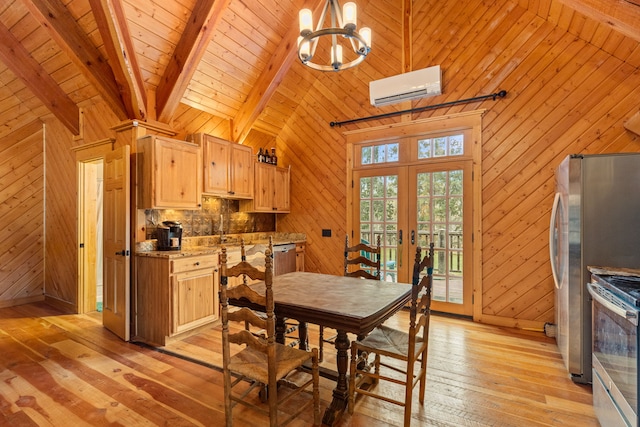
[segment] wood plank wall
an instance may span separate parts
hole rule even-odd
[[[0,141],[0,216],[3,224],[0,230],[0,307],[41,300],[43,299],[45,262],[44,245],[44,174],[43,129],[42,121],[36,120],[5,136]]]
[[[78,300],[77,283],[77,185],[77,176],[75,154],[71,150],[73,137],[65,127],[61,125],[59,121],[52,119],[45,123],[46,177],[46,207],[45,211],[46,231],[46,246],[45,253],[47,265],[45,278],[46,282],[45,289],[47,301],[68,312],[75,312]]]
[[[444,94],[412,103],[419,107],[483,95],[502,89],[509,91],[506,99],[480,102],[387,119],[363,122],[338,128],[329,126],[330,121],[352,119],[406,108],[405,104],[376,109],[368,104],[368,81],[400,73],[403,68],[400,40],[402,21],[401,2],[371,2],[360,12],[363,22],[373,10],[382,11],[388,20],[374,27],[374,49],[363,65],[337,73],[318,73],[295,62],[256,127],[265,134],[252,132],[246,143],[257,148],[275,140],[280,163],[292,166],[291,198],[292,214],[278,216],[277,230],[307,233],[306,270],[340,274],[343,240],[346,229],[346,160],[344,131],[476,109],[487,109],[483,119],[483,232],[481,249],[483,262],[482,285],[475,302],[482,305],[480,321],[517,326],[520,321],[553,322],[553,286],[550,272],[547,236],[554,185],[553,168],[569,153],[640,151],[640,137],[624,129],[623,122],[639,110],[640,66],[640,44],[572,13],[569,17],[565,8],[554,1],[536,3],[535,12],[524,7],[525,1],[499,0],[493,2],[418,0],[413,2],[413,69],[439,64],[444,72]],[[76,236],[75,168],[69,147],[81,143],[54,124],[47,126],[47,295],[73,305],[76,301],[76,240]],[[181,105],[173,125],[181,139],[199,130],[229,138],[229,121],[198,112]],[[113,136],[114,118],[105,113],[103,103],[85,106],[84,143]],[[332,238],[321,237],[321,230],[332,229]]]
[[[480,2],[471,0],[452,2],[423,0],[413,2],[413,68],[417,69],[440,64],[444,73],[443,95],[414,102],[416,107],[448,102],[492,93],[502,89],[509,91],[506,99],[473,103],[411,115],[411,120],[477,109],[487,109],[483,119],[482,196],[483,231],[482,242],[482,290],[476,294],[476,303],[482,305],[480,321],[516,326],[523,321],[554,322],[554,288],[550,270],[548,240],[549,220],[554,190],[554,169],[567,154],[575,153],[640,152],[640,137],[624,129],[623,123],[640,108],[640,44],[604,28],[571,24],[584,19],[577,14],[571,19],[556,17],[550,22],[511,1]],[[362,92],[369,92],[357,79],[370,76],[399,74],[401,70],[396,46],[382,45],[383,55],[388,55],[386,66],[372,54],[371,63],[357,71],[321,77],[312,85],[305,85],[305,72],[296,70],[287,76],[283,88],[297,94],[302,100],[279,136],[280,152],[292,166],[292,213],[278,223],[281,229],[307,232],[308,242],[305,262],[309,270],[337,273],[345,222],[344,138],[327,124],[338,116],[342,120],[390,111],[363,106]],[[348,130],[410,119],[397,117],[344,126]],[[389,10],[388,31],[398,31],[399,17]],[[333,227],[334,238],[320,238],[320,229]],[[557,7],[546,11],[550,14],[562,14]],[[374,38],[376,50],[383,37]]]

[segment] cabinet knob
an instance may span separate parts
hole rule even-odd
[[[193,265],[198,266],[200,265],[200,262],[194,262],[196,263]]]
[[[215,162],[213,160],[211,163],[211,166],[215,166]]]

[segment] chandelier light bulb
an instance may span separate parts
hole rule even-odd
[[[337,44],[332,47],[332,56],[331,54],[332,65],[335,70],[337,70],[341,67],[342,63],[342,46]]]
[[[369,50],[371,47],[371,37],[372,33],[370,28],[368,27],[362,27],[359,32],[363,39],[365,40],[366,46],[361,42],[359,41],[358,46],[359,44],[359,51],[362,52],[368,48]]]
[[[299,54],[302,59],[307,59],[310,55],[310,45],[308,41],[304,42],[305,43],[302,42],[303,38],[304,37],[300,36],[298,38]]]
[[[343,7],[343,18],[344,28],[350,30],[355,30],[357,25],[357,5],[353,2],[346,2]]]
[[[312,18],[312,11],[309,9],[301,9],[299,15],[300,35],[304,35],[312,32],[313,23]]]

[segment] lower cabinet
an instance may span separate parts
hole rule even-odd
[[[136,262],[135,323],[135,339],[155,346],[164,346],[171,338],[198,327],[214,322],[219,316],[218,285],[219,283],[218,254],[184,257],[175,259],[140,256],[136,257]]]
[[[172,326],[171,330],[174,335],[214,321],[218,318],[218,293],[212,291],[214,283],[217,283],[216,274],[218,270],[208,269],[204,269],[196,271],[177,274],[173,276],[171,281],[173,302],[172,303]]]

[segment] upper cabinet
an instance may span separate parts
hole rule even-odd
[[[264,163],[255,163],[255,184],[254,199],[240,202],[240,210],[247,212],[259,212],[288,213],[290,210],[290,168],[283,168]]]
[[[200,147],[194,143],[152,135],[148,135],[138,139],[136,157],[137,167],[138,209],[196,209],[201,207],[202,171],[202,157]]]
[[[194,141],[202,147],[204,172],[203,181],[203,193],[233,199],[252,199],[254,192],[254,162],[252,148],[202,133],[194,135]]]

